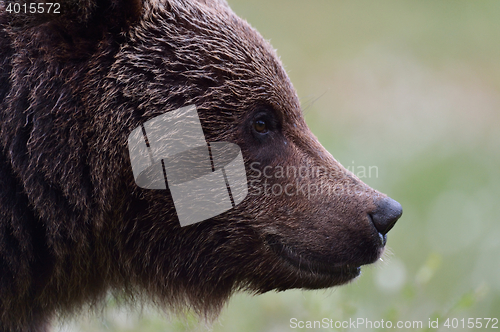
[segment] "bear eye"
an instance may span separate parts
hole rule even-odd
[[[255,120],[253,124],[253,127],[255,131],[261,134],[264,134],[268,132],[268,126],[265,120]]]

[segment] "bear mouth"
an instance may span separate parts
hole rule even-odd
[[[337,279],[339,284],[347,282],[359,276],[361,272],[360,265],[344,263],[331,263],[321,259],[301,254],[297,252],[297,250],[290,246],[285,244],[276,236],[268,235],[266,241],[271,250],[281,258],[296,269],[311,274],[325,276]]]

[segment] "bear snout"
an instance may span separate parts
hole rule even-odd
[[[395,224],[402,214],[402,207],[400,203],[394,200],[389,197],[385,197],[377,202],[375,211],[369,215],[373,224],[379,233],[384,237]]]

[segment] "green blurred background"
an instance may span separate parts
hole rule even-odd
[[[234,296],[218,320],[208,327],[191,316],[181,319],[164,315],[146,307],[141,313],[117,306],[111,301],[103,315],[81,316],[76,321],[60,322],[58,331],[208,331],[220,332],[273,331],[298,331],[290,327],[290,318],[306,321],[326,318],[342,321],[352,319],[422,321],[426,328],[430,318],[440,320],[441,331],[463,331],[461,320],[456,329],[441,327],[446,318],[465,318],[500,317],[500,130],[500,1],[401,1],[253,0],[228,0],[237,14],[246,19],[276,48],[299,94],[308,124],[325,147],[344,165],[361,171],[361,167],[377,166],[379,175],[362,178],[366,183],[398,200],[404,208],[403,217],[389,234],[388,249],[383,261],[363,269],[362,277],[347,286],[321,291],[290,291],[254,296],[239,294]],[[338,329],[315,329],[325,331]]]

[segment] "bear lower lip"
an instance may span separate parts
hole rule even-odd
[[[339,263],[333,264],[324,262],[314,258],[298,254],[294,249],[284,244],[275,237],[273,236],[268,236],[266,240],[269,246],[277,255],[295,268],[304,272],[315,274],[325,275],[333,277],[336,279],[342,279],[341,282],[346,282],[359,276],[361,269],[359,265],[343,263]]]

